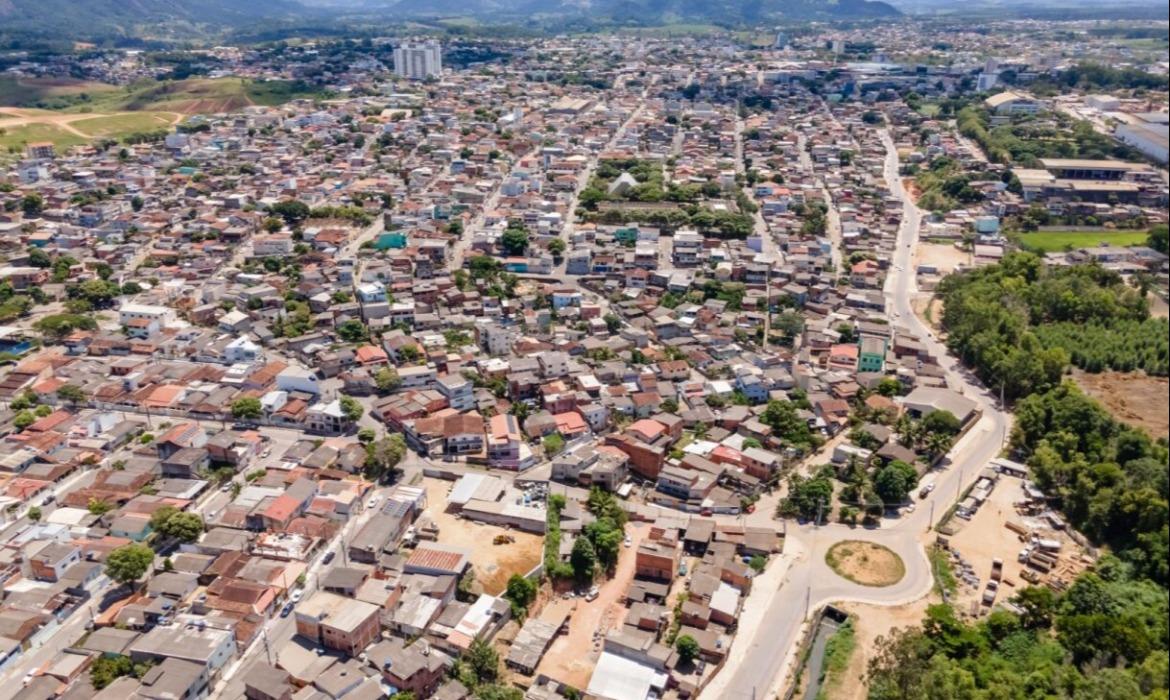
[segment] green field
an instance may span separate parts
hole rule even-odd
[[[250,105],[274,106],[302,97],[323,97],[322,93],[311,86],[293,81],[261,81],[239,78],[192,78],[176,81],[142,81],[129,86],[119,86],[63,79],[17,79],[6,77],[0,79],[0,106],[50,109],[61,112],[97,114],[124,111],[170,111],[188,114],[203,114],[234,111]]]
[[[0,126],[0,151],[6,153],[22,153],[28,143],[47,141],[53,142],[59,152],[70,147],[88,143],[87,139],[67,131],[58,126],[50,124],[30,124],[22,126],[8,127]]]
[[[135,112],[108,116],[101,116],[79,120],[71,123],[74,128],[95,138],[119,138],[128,134],[164,130],[170,130],[174,116],[168,114],[153,112]]]
[[[1146,244],[1148,232],[1144,230],[1127,231],[1041,231],[1016,234],[1022,248],[1035,252],[1056,252],[1072,249],[1097,246],[1103,243],[1120,247]]]
[[[64,109],[107,93],[119,91],[118,87],[103,83],[65,79],[37,78],[18,78],[4,75],[0,80],[0,106],[49,109]]]

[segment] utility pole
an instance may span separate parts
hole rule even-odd
[[[274,665],[268,638],[267,631],[266,627],[262,627],[262,639],[264,646],[266,654],[267,659],[270,666]]]

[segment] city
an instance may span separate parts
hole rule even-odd
[[[0,58],[0,698],[581,700],[995,697],[1164,698],[1167,688],[1170,263],[1167,235],[1168,26],[1163,6],[1153,18],[896,15],[721,26],[514,32],[419,20],[407,31],[233,42],[223,37],[90,44],[76,28],[57,29],[76,46],[50,49],[19,33]],[[12,28],[39,16],[17,8]]]

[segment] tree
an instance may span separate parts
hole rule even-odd
[[[376,372],[374,377],[375,385],[379,393],[387,394],[393,391],[401,385],[401,380],[399,375],[393,368],[387,367],[383,367]]]
[[[905,503],[910,492],[917,483],[917,472],[914,467],[900,460],[893,460],[875,472],[873,480],[874,490],[886,505],[895,505]]]
[[[13,419],[13,425],[17,430],[22,431],[34,423],[37,419],[33,412],[26,410],[22,410]]]
[[[553,433],[543,438],[542,443],[546,456],[551,457],[560,453],[564,448],[565,442],[563,437],[558,433]]]
[[[1053,617],[1056,611],[1056,597],[1052,590],[1044,586],[1030,586],[1018,592],[1015,598],[1016,605],[1021,609],[1021,623],[1025,629],[1047,629],[1052,625]]]
[[[949,411],[943,410],[933,410],[922,419],[922,426],[928,432],[952,436],[957,434],[961,428],[961,423],[957,417]]]
[[[580,582],[587,582],[593,579],[597,563],[597,556],[593,545],[589,538],[584,536],[579,536],[574,542],[570,556],[570,564],[575,578]]]
[[[505,253],[509,255],[520,255],[524,253],[527,248],[529,243],[529,239],[527,231],[522,228],[509,227],[503,233],[500,240],[501,245]]]
[[[361,321],[354,319],[348,319],[337,326],[336,330],[338,337],[347,342],[354,343],[365,342],[369,340],[369,332],[367,328]]]
[[[405,455],[407,450],[406,442],[400,433],[394,433],[366,445],[367,457],[365,463],[365,472],[368,477],[377,480],[387,480],[398,464]]]
[[[680,663],[684,665],[692,663],[698,656],[700,651],[700,647],[698,643],[692,636],[684,634],[678,637],[675,643],[675,647],[679,658]]]
[[[567,247],[567,246],[564,240],[560,238],[556,238],[548,243],[548,250],[552,253],[555,258],[560,258],[564,253]]]
[[[490,683],[495,681],[499,674],[499,656],[490,643],[482,639],[476,638],[472,643],[462,658],[468,665],[479,683]]]
[[[476,688],[474,696],[476,700],[524,700],[524,693],[517,688],[497,683],[492,683]]]
[[[91,513],[99,516],[103,515],[113,509],[114,506],[103,500],[91,497],[87,503],[87,510]]]
[[[58,388],[56,393],[58,398],[67,402],[72,405],[83,402],[88,398],[85,392],[78,386],[71,384],[66,384]]]
[[[305,203],[295,200],[286,200],[273,205],[269,209],[270,213],[282,217],[289,226],[296,226],[308,219],[311,213],[310,207]]]
[[[513,574],[508,580],[504,597],[510,600],[513,616],[517,618],[523,618],[531,604],[536,599],[537,589],[536,583],[521,574]]]
[[[615,334],[621,329],[621,319],[615,314],[611,312],[606,314],[603,319],[610,334]]]
[[[127,585],[139,580],[148,570],[156,556],[151,548],[145,545],[131,543],[118,548],[111,551],[106,560],[106,574],[113,580],[123,585]]]
[[[343,395],[340,399],[339,402],[343,416],[349,423],[357,422],[364,414],[364,409],[360,403],[352,397]]]
[[[156,529],[162,534],[179,540],[188,543],[196,541],[202,533],[205,525],[198,514],[185,512],[177,512],[162,522]]]
[[[363,444],[368,444],[372,442],[376,439],[376,431],[372,428],[368,427],[364,427],[358,430],[357,437],[358,441]]]
[[[259,399],[254,397],[242,397],[232,402],[231,407],[231,411],[234,418],[238,420],[256,420],[263,416],[263,407]]]
[[[44,208],[44,201],[42,196],[38,193],[33,192],[27,194],[22,198],[21,203],[22,211],[26,216],[35,217],[40,215]]]
[[[34,506],[29,509],[27,513],[27,517],[33,522],[39,522],[42,517],[42,512],[41,508],[37,506]]]

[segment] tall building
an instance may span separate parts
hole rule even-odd
[[[437,76],[442,72],[441,46],[438,41],[431,40],[418,44],[402,44],[394,50],[394,70],[397,75],[414,80],[422,80],[432,76]]]

